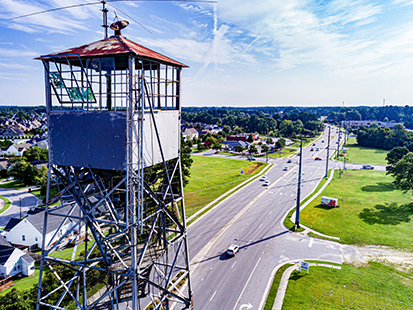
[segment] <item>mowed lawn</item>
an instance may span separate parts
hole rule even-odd
[[[186,216],[188,217],[232,188],[259,172],[264,167],[264,163],[250,162],[246,160],[228,159],[224,158],[200,156],[192,156],[193,162],[191,169],[191,176],[188,185],[184,188]],[[240,171],[245,171],[242,176]]]
[[[336,170],[333,179],[320,196],[302,211],[301,216],[302,223],[320,232],[341,238],[341,242],[349,244],[377,244],[413,250],[413,202],[411,193],[404,194],[393,185],[393,179],[382,171],[346,170],[339,179],[339,174]],[[339,199],[339,208],[324,207],[320,202],[322,196],[334,197]]]
[[[347,159],[349,163],[366,164],[388,165],[385,159],[387,154],[390,151],[378,149],[360,146],[357,145],[356,137],[350,137],[344,147],[347,151]]]
[[[370,262],[367,267],[359,268],[347,265],[343,265],[341,270],[323,267],[310,267],[309,273],[294,271],[290,276],[286,293],[282,309],[294,310],[309,309],[395,309],[400,310],[413,309],[413,278],[412,274],[405,273],[379,263],[374,262]]]

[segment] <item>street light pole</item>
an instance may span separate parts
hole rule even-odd
[[[299,222],[300,204],[300,196],[301,182],[301,178],[302,160],[302,135],[301,133],[300,152],[299,170],[298,177],[298,181],[297,198],[296,211],[295,230],[299,228],[300,228]]]
[[[338,137],[337,152],[336,158],[339,159],[340,143],[341,127],[341,123],[339,123]]]
[[[325,178],[329,177],[328,176],[328,170],[329,156],[330,140],[330,136],[331,126],[329,126],[328,141],[327,152],[326,165],[326,169]]]

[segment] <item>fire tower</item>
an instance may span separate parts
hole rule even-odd
[[[45,85],[49,140],[49,169],[39,282],[37,310],[47,307],[57,309],[144,309],[151,304],[150,309],[192,309],[192,299],[180,154],[180,109],[181,71],[185,65],[122,37],[119,27],[114,36],[86,45],[39,57],[45,67]],[[72,244],[70,258],[60,254],[58,250]],[[122,28],[124,21],[116,23]],[[52,273],[55,281],[49,280]],[[41,275],[47,269],[48,275]]]

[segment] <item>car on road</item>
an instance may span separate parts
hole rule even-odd
[[[312,149],[311,147],[310,151],[314,151],[313,147]]]
[[[316,151],[319,151],[319,148],[316,148]]]
[[[313,146],[317,145],[315,144],[314,142]]]
[[[321,143],[324,143],[324,140],[322,140]]]
[[[7,181],[11,181],[14,180],[14,177],[9,177],[5,180]]]
[[[287,163],[291,163],[292,161],[290,158],[287,162]]]
[[[319,157],[317,157],[313,160],[321,161],[322,159]]]
[[[267,178],[267,176],[263,176],[258,180],[261,181],[265,181]]]
[[[251,161],[255,161],[255,158],[251,156],[249,156],[248,155],[247,160]]]
[[[284,167],[283,171],[288,171],[288,167],[286,167],[288,166]]]
[[[373,166],[369,165],[364,165],[363,164],[362,169],[371,170],[375,169],[374,168]]]
[[[229,256],[235,256],[235,255],[239,250],[239,246],[234,244],[232,244],[227,248],[226,253]]]
[[[263,184],[263,186],[268,186],[270,183],[267,179]]]

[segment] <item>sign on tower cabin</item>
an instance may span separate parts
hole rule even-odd
[[[181,71],[186,65],[131,41],[124,37],[117,31],[112,37],[95,42],[39,57],[45,66],[46,104],[48,112],[51,155],[51,163],[60,166],[89,167],[99,169],[126,170],[127,162],[127,143],[134,149],[132,161],[136,162],[139,150],[142,150],[138,145],[143,145],[143,166],[147,167],[179,156],[180,134],[180,93]],[[130,127],[144,134],[128,133],[128,121]]]

